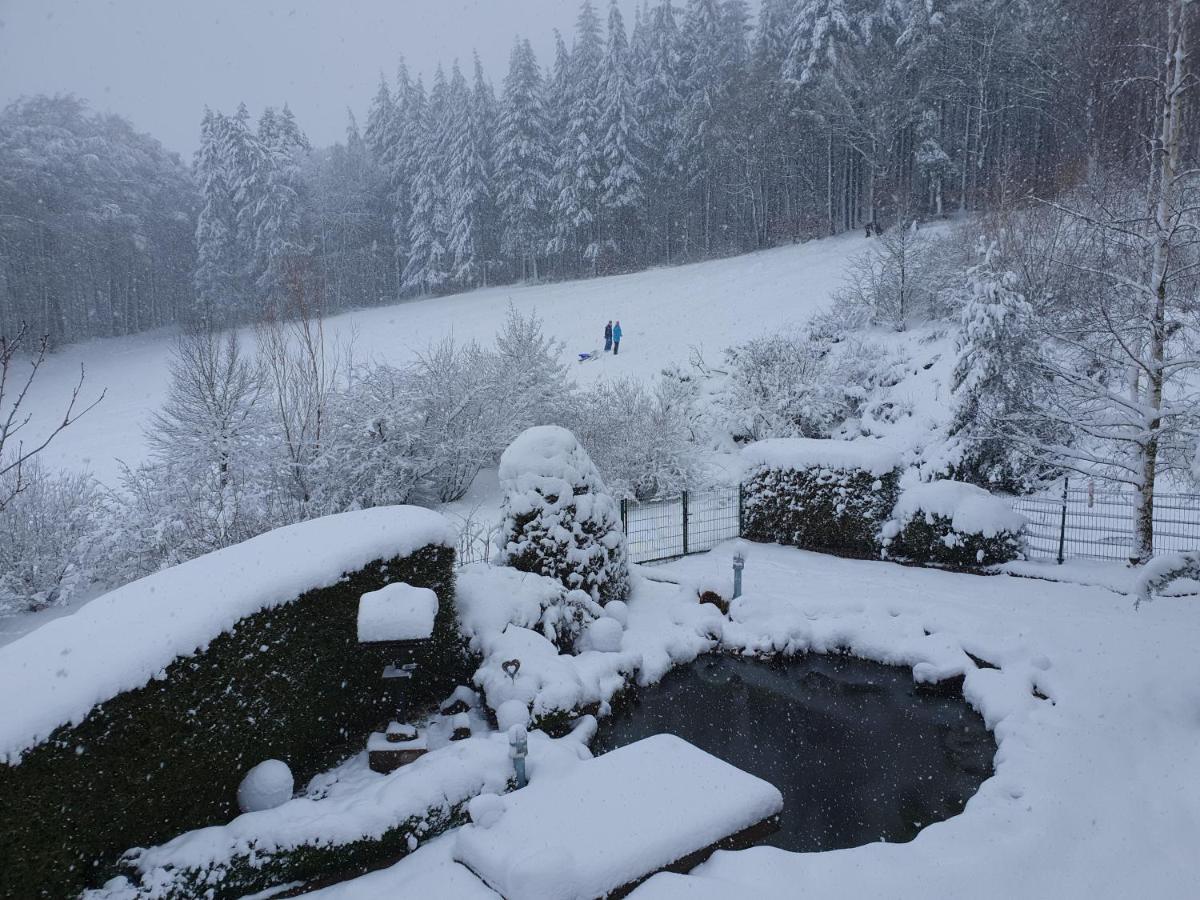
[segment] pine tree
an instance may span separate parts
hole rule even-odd
[[[288,279],[300,277],[308,251],[301,232],[302,182],[300,163],[309,146],[286,103],[278,115],[269,106],[260,117],[258,139],[265,175],[254,211],[255,222],[256,286],[264,310],[277,310],[283,305],[289,290]]]
[[[211,326],[237,320],[240,312],[235,283],[237,260],[235,241],[236,233],[236,216],[223,153],[225,118],[206,108],[201,127],[201,143],[196,159],[195,171],[203,205],[198,216],[196,229],[197,266],[193,277],[198,315]]]
[[[645,211],[644,170],[640,112],[636,105],[630,54],[620,9],[613,0],[608,18],[608,41],[601,72],[600,121],[602,172],[600,202],[602,231],[605,245],[614,256],[627,262],[636,257],[637,235]]]
[[[490,239],[494,231],[491,174],[491,147],[494,124],[494,98],[483,78],[481,65],[475,59],[475,87],[469,90],[458,66],[454,66],[450,87],[450,115],[447,139],[448,164],[447,183],[449,197],[448,210],[449,220],[448,249],[452,256],[451,276],[459,285],[471,287],[485,282],[488,264],[492,257]]]
[[[440,289],[448,277],[447,244],[446,240],[447,218],[446,211],[444,150],[442,138],[448,91],[443,70],[439,67],[427,102],[419,81],[415,92],[412,120],[417,127],[414,137],[416,171],[412,188],[412,207],[409,223],[409,255],[403,271],[403,289],[419,292],[431,292]]]
[[[510,55],[509,71],[505,81],[499,121],[495,162],[496,194],[502,230],[500,248],[502,253],[516,262],[522,277],[538,277],[538,258],[546,244],[552,159],[551,142],[543,93],[542,79],[530,42],[518,39]]]
[[[575,252],[591,263],[594,273],[599,251],[597,236],[597,214],[602,175],[602,160],[600,147],[598,95],[596,78],[602,59],[599,23],[590,0],[584,0],[577,22],[576,39],[566,67],[565,87],[567,119],[560,134],[559,154],[556,160],[553,213],[555,230],[552,246],[554,252]]]
[[[646,15],[644,44],[636,59],[637,71],[636,88],[637,106],[641,110],[643,125],[641,131],[647,174],[648,219],[657,238],[661,258],[671,261],[676,227],[678,188],[683,149],[677,137],[677,127],[680,121],[683,103],[681,92],[682,79],[680,34],[671,0],[662,1]]]

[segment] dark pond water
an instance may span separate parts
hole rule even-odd
[[[712,655],[670,672],[659,684],[640,691],[636,699],[602,722],[592,750],[599,754],[656,733],[669,732],[777,786],[785,796],[781,827],[766,843],[794,851],[830,850],[880,841],[909,841],[926,825],[956,815],[991,772],[996,746],[981,717],[961,698],[918,691],[908,670],[845,657],[816,655],[774,663]]]

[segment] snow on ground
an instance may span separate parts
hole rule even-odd
[[[1200,660],[1193,651],[1200,634],[1200,605],[1190,598],[1164,598],[1135,612],[1130,598],[1103,588],[1007,576],[983,577],[850,560],[773,546],[751,545],[745,572],[746,595],[734,604],[728,619],[695,600],[694,584],[725,578],[733,545],[652,569],[656,581],[636,578],[620,653],[548,660],[530,656],[521,669],[564,665],[592,673],[606,659],[619,668],[631,653],[643,660],[636,679],[645,684],[704,650],[830,652],[844,648],[859,656],[911,667],[919,681],[965,674],[964,695],[979,710],[998,741],[995,773],[955,818],[929,826],[908,844],[877,844],[825,853],[796,854],[768,847],[718,854],[689,875],[657,875],[634,893],[635,898],[757,897],[832,896],[940,897],[1191,898],[1200,879],[1200,715]],[[334,897],[357,898],[386,887],[392,897],[470,896],[444,842],[391,868],[337,888]],[[409,883],[436,886],[422,894],[407,891]],[[999,668],[978,668],[968,653]],[[501,628],[504,614],[487,623],[478,627]],[[473,569],[482,590],[487,568]]]
[[[447,335],[490,343],[502,324],[509,300],[522,312],[536,311],[545,321],[546,333],[565,342],[564,358],[581,384],[605,377],[652,377],[670,362],[686,363],[691,346],[701,347],[715,361],[726,346],[769,329],[802,322],[824,305],[840,284],[846,261],[868,247],[859,233],[848,234],[726,259],[596,279],[542,285],[497,287],[340,314],[326,321],[326,338],[340,345],[353,337],[355,359],[403,363]],[[64,348],[48,360],[27,400],[35,416],[27,436],[31,438],[50,426],[78,377],[81,363],[87,367],[86,397],[108,390],[102,404],[61,435],[45,452],[43,461],[52,468],[88,468],[106,484],[116,485],[120,472],[118,458],[133,465],[145,455],[142,429],[166,395],[171,334],[161,331],[129,337],[93,341]],[[604,322],[620,319],[624,333],[621,354],[578,365],[575,354],[602,347]]]

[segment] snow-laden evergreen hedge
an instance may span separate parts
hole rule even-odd
[[[1023,550],[1022,532],[1027,520],[1012,509],[1008,502],[975,485],[951,480],[940,480],[915,485],[905,490],[894,508],[892,520],[886,523],[881,532],[884,556],[910,562],[955,568],[974,569],[1010,561],[1017,558]]]
[[[498,540],[500,564],[558,579],[568,588],[583,590],[599,603],[624,598],[628,590],[628,564],[619,508],[586,451],[571,432],[559,426],[538,426],[522,432],[502,454],[498,475],[504,492],[504,519]]]
[[[70,896],[86,885],[102,882],[126,847],[153,845],[184,830],[228,820],[236,814],[236,789],[246,771],[266,758],[284,759],[302,782],[359,745],[396,707],[381,678],[385,654],[356,640],[358,597],[397,580],[432,589],[440,599],[431,649],[418,661],[422,675],[408,686],[412,703],[432,702],[470,675],[470,659],[458,630],[454,599],[453,531],[442,516],[410,507],[389,507],[350,513],[290,526],[134,582],[0,649],[0,735],[7,758],[0,771],[0,897]]]
[[[879,553],[879,531],[891,515],[898,492],[899,458],[894,452],[873,446],[865,441],[854,442],[807,439],[773,439],[748,444],[742,452],[744,501],[743,536],[751,540],[776,543],[858,557],[873,557]]]

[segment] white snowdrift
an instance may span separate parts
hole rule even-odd
[[[80,723],[94,706],[157,678],[174,659],[195,653],[247,615],[290,602],[308,590],[334,585],[342,576],[375,560],[407,555],[427,545],[454,547],[458,539],[452,525],[438,513],[415,507],[383,507],[326,517],[282,528],[137,580],[93,601],[74,614],[50,622],[0,650],[0,754],[10,765],[60,725]]]
[[[1014,511],[1007,500],[993,495],[976,485],[950,480],[939,480],[930,482],[915,484],[903,491],[893,510],[893,519],[902,525],[920,513],[940,516],[950,520],[955,531],[979,534],[986,538],[991,538],[1002,532],[1018,533],[1027,523],[1026,517]]]
[[[740,453],[744,479],[764,469],[793,469],[822,468],[841,471],[864,470],[876,476],[881,476],[899,467],[902,460],[898,452],[863,439],[853,441],[795,438],[778,438],[754,442],[745,446]]]

